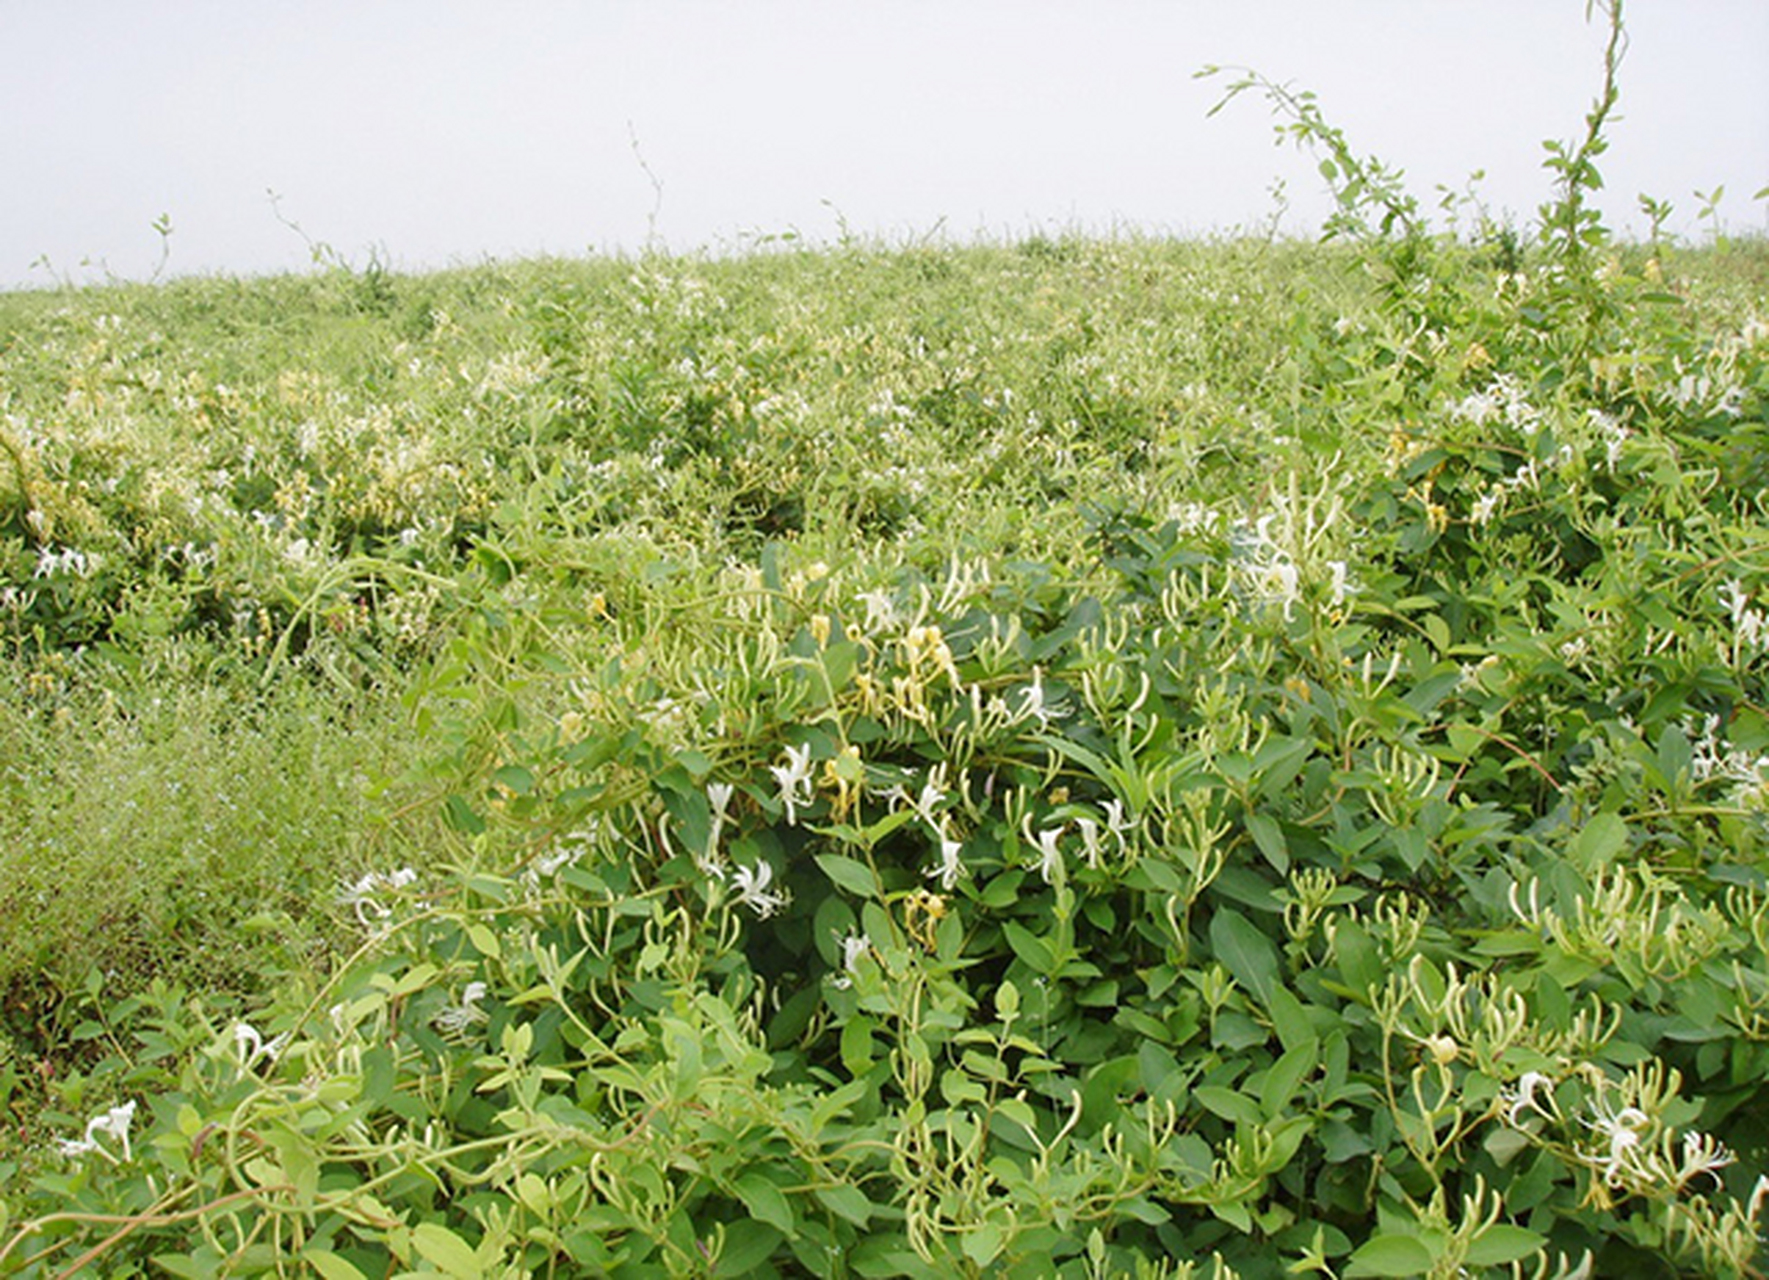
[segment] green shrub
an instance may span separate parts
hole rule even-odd
[[[1588,208],[1615,87],[1616,43],[1584,140],[1550,153],[1557,190],[1534,239],[1484,224],[1471,244],[1431,233],[1395,173],[1355,153],[1310,99],[1246,77],[1327,162],[1341,246],[1101,241],[502,267],[444,277],[200,285],[7,308],[8,454],[0,539],[8,564],[10,847],[85,855],[0,869],[120,912],[208,904],[138,930],[123,974],[76,972],[78,912],[55,909],[57,957],[22,958],[0,1090],[28,1137],[1,1150],[0,1273],[239,1275],[1421,1275],[1758,1275],[1769,1055],[1769,555],[1759,491],[1769,383],[1760,247],[1616,246]],[[129,701],[176,684],[162,712]]]

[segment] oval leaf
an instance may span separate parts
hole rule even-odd
[[[1359,1277],[1412,1277],[1429,1273],[1436,1260],[1426,1246],[1414,1237],[1390,1234],[1373,1237],[1353,1253],[1343,1274],[1350,1280]]]
[[[419,1254],[448,1275],[463,1280],[472,1280],[484,1274],[474,1249],[459,1236],[440,1224],[425,1222],[412,1229],[412,1242]]]
[[[818,866],[835,886],[862,897],[879,897],[879,891],[876,877],[867,865],[855,859],[837,854],[816,855],[815,860]]]
[[[1240,985],[1257,996],[1262,1004],[1268,1004],[1277,981],[1279,967],[1277,952],[1266,935],[1244,916],[1231,908],[1223,908],[1216,913],[1210,924],[1210,940],[1217,958]]]

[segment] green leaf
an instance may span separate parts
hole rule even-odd
[[[1347,987],[1354,992],[1365,993],[1382,981],[1385,975],[1374,945],[1362,927],[1354,921],[1346,920],[1335,931],[1332,946]]]
[[[1004,1242],[1004,1234],[1001,1228],[993,1223],[982,1223],[962,1237],[962,1248],[965,1255],[978,1266],[988,1266],[1000,1252]]]
[[[1615,813],[1605,812],[1594,816],[1571,842],[1568,848],[1568,856],[1576,868],[1588,874],[1605,868],[1629,847],[1629,839],[1625,821]]]
[[[733,1188],[753,1218],[778,1229],[782,1234],[791,1235],[794,1228],[794,1218],[790,1203],[785,1195],[775,1183],[759,1172],[750,1172],[737,1179]]]
[[[1689,740],[1675,724],[1666,727],[1662,734],[1656,758],[1657,768],[1665,786],[1669,788],[1678,786],[1680,781],[1686,785],[1692,769],[1693,753]]]
[[[302,1260],[308,1264],[325,1280],[367,1280],[365,1274],[346,1259],[326,1250],[311,1249],[302,1253]]]
[[[1273,988],[1266,1005],[1284,1050],[1291,1050],[1303,1045],[1315,1043],[1318,1038],[1307,1009],[1285,985],[1278,985]]]
[[[1529,1135],[1519,1130],[1499,1126],[1492,1129],[1481,1145],[1501,1168],[1508,1166],[1522,1153],[1534,1145]]]
[[[1389,1234],[1374,1237],[1354,1251],[1343,1274],[1349,1280],[1359,1277],[1411,1277],[1429,1273],[1435,1262],[1435,1257],[1427,1247],[1415,1237]]]
[[[1525,1259],[1540,1252],[1547,1242],[1547,1237],[1531,1230],[1508,1224],[1497,1224],[1480,1233],[1470,1244],[1466,1259],[1469,1264],[1480,1266],[1498,1266]]]
[[[872,1067],[874,1020],[863,1014],[856,1014],[848,1020],[840,1035],[840,1052],[843,1065],[853,1077],[863,1076]]]
[[[888,836],[918,816],[914,809],[906,808],[885,815],[877,821],[860,830],[859,835],[861,844],[869,850],[875,847]]]
[[[1233,1010],[1225,1010],[1216,1016],[1211,1027],[1212,1043],[1222,1049],[1237,1053],[1243,1050],[1263,1045],[1270,1039],[1270,1033],[1266,1028],[1247,1015]]]
[[[996,1104],[997,1114],[1018,1125],[1035,1138],[1038,1132],[1037,1117],[1031,1106],[1021,1097],[1002,1097]]]
[[[1143,1223],[1157,1226],[1171,1221],[1172,1214],[1164,1208],[1142,1197],[1138,1196],[1119,1203],[1118,1211]]]
[[[815,862],[835,886],[862,897],[879,898],[881,894],[877,879],[870,867],[855,859],[840,854],[823,854],[815,856]]]
[[[868,1224],[872,1211],[872,1204],[860,1190],[846,1183],[815,1189],[814,1194],[827,1208],[842,1218],[861,1228]]]
[[[1453,721],[1447,725],[1446,735],[1450,749],[1450,759],[1457,761],[1469,761],[1486,745],[1487,737],[1475,728],[1459,721]]]
[[[532,770],[520,765],[508,764],[499,767],[492,772],[492,782],[516,795],[527,795],[533,792],[535,780]]]
[[[156,1254],[151,1261],[172,1276],[185,1277],[189,1280],[207,1280],[218,1273],[212,1251],[204,1250],[208,1256],[185,1254]]]
[[[1212,1214],[1227,1223],[1242,1235],[1250,1234],[1253,1226],[1251,1215],[1245,1204],[1238,1201],[1215,1202],[1209,1205]]]
[[[445,820],[452,829],[462,834],[471,836],[483,833],[485,829],[485,822],[461,795],[449,795],[445,801],[444,810]]]
[[[762,1266],[781,1244],[783,1233],[772,1225],[757,1221],[738,1221],[727,1224],[722,1249],[712,1274],[717,1277],[748,1277],[758,1274]]]
[[[1257,795],[1269,799],[1291,783],[1300,772],[1314,748],[1314,741],[1308,737],[1275,738],[1264,743],[1255,754],[1252,765],[1259,776]]]
[[[1251,813],[1246,816],[1246,827],[1255,844],[1271,866],[1280,873],[1286,873],[1290,865],[1289,851],[1282,827],[1277,820],[1265,814]]]
[[[1004,936],[1017,957],[1034,970],[1042,974],[1049,974],[1054,965],[1054,955],[1048,943],[1015,922],[1009,921],[1003,925]]]
[[[713,769],[713,762],[702,752],[691,749],[682,749],[675,754],[675,762],[685,769],[696,784],[703,784],[705,779],[710,775]]]
[[[438,1223],[424,1222],[412,1229],[413,1245],[421,1256],[450,1276],[463,1280],[472,1280],[484,1274],[475,1250],[458,1235]]]
[[[957,1070],[951,1070],[942,1074],[940,1081],[941,1095],[947,1103],[954,1106],[983,1103],[988,1099],[987,1091],[982,1084]]]
[[[1267,1003],[1277,980],[1279,965],[1276,949],[1264,933],[1244,916],[1231,908],[1222,908],[1216,912],[1209,929],[1211,944],[1217,958],[1240,985],[1257,996],[1262,1003]]]
[[[1318,1061],[1318,1045],[1310,1039],[1301,1043],[1281,1056],[1268,1071],[1260,1090],[1260,1107],[1266,1119],[1274,1119],[1286,1109],[1308,1075],[1312,1073]]]
[[[1193,1096],[1210,1111],[1224,1119],[1256,1129],[1264,1118],[1258,1105],[1253,1099],[1234,1090],[1218,1086],[1201,1086],[1193,1091]]]
[[[876,1234],[862,1238],[844,1260],[855,1275],[882,1280],[948,1280],[951,1272],[924,1262],[904,1241],[902,1235]]]
[[[1249,866],[1230,861],[1219,873],[1210,886],[1214,893],[1258,910],[1279,917],[1282,913],[1282,904],[1274,898],[1272,882]]]

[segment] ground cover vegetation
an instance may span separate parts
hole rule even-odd
[[[1551,199],[1528,229],[1494,225],[1461,200],[1458,233],[1433,232],[1396,174],[1356,154],[1310,100],[1248,75],[1228,93],[1266,95],[1341,197],[1332,241],[1039,238],[1000,246],[880,247],[488,266],[415,278],[339,267],[309,277],[16,294],[0,299],[0,1109],[0,1273],[27,1275],[1657,1276],[1758,1276],[1769,1129],[1769,542],[1764,522],[1769,256],[1761,242],[1616,243],[1590,209],[1619,52],[1584,137],[1550,152]]]

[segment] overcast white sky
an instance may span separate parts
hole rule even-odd
[[[670,250],[723,250],[788,230],[829,241],[841,227],[898,241],[935,230],[954,239],[1124,227],[1182,234],[1246,226],[1273,213],[1272,183],[1285,179],[1291,232],[1312,232],[1327,208],[1312,160],[1272,145],[1271,116],[1251,97],[1206,120],[1223,84],[1191,78],[1203,63],[1250,64],[1271,78],[1314,90],[1357,149],[1401,165],[1422,197],[1484,168],[1486,201],[1526,222],[1549,190],[1540,141],[1575,136],[1600,81],[1601,31],[1581,0],[411,0],[0,0],[0,287],[151,275],[161,252],[153,221],[165,213],[173,228],[167,273],[304,270],[309,250],[276,212],[361,265],[371,248],[402,270],[535,254],[640,249],[651,229]],[[1611,221],[1636,227],[1642,190],[1674,202],[1673,226],[1693,234],[1697,191],[1726,186],[1722,212],[1734,230],[1769,228],[1765,204],[1750,199],[1769,179],[1769,6],[1767,0],[1629,0],[1621,116],[1603,165]]]

